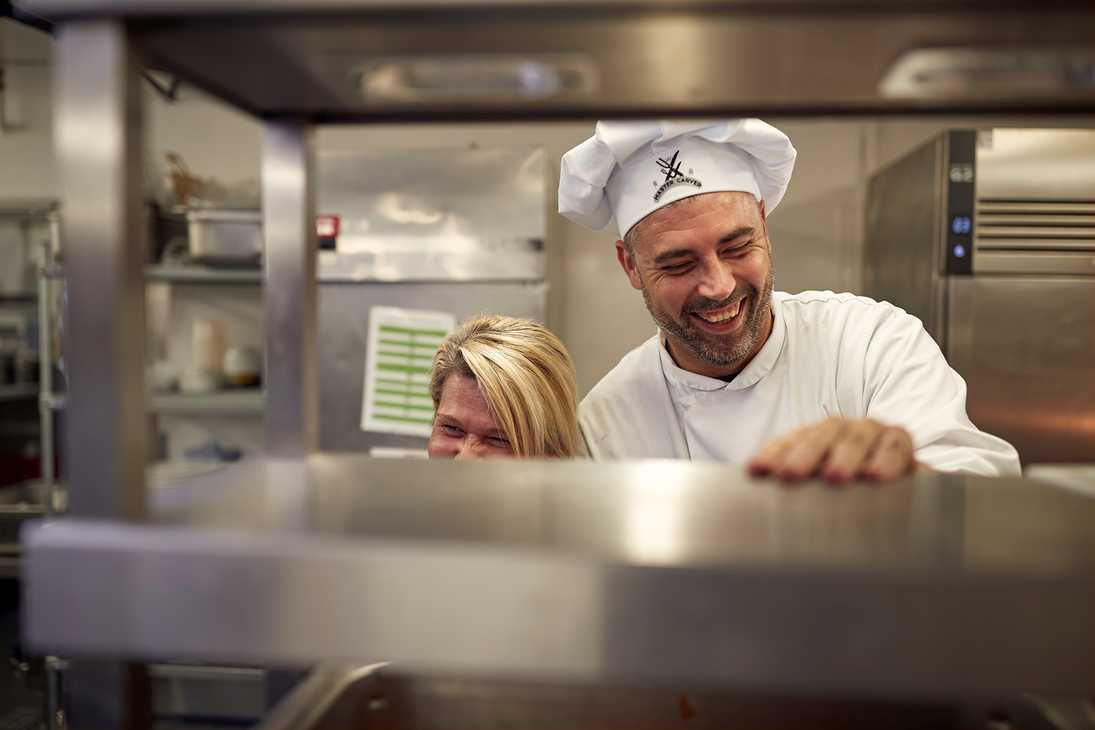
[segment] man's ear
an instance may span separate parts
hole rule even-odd
[[[640,290],[642,289],[642,281],[637,268],[637,264],[633,255],[628,249],[623,240],[616,240],[616,250],[618,262],[628,278],[633,288]]]

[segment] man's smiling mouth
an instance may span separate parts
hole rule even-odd
[[[745,299],[740,299],[735,302],[727,306],[717,309],[698,312],[692,312],[692,316],[710,324],[725,324],[737,318],[742,311]]]

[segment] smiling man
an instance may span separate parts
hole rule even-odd
[[[579,422],[594,458],[683,458],[748,464],[752,473],[790,480],[821,476],[834,484],[856,479],[893,480],[921,467],[990,475],[1019,473],[1018,455],[1008,443],[975,428],[965,411],[965,385],[916,318],[889,304],[847,294],[775,292],[767,218],[786,192],[797,153],[785,134],[758,119],[701,124],[598,122],[594,136],[564,155],[559,189],[559,212],[588,227],[618,231],[617,257],[632,286],[639,290],[660,332],[627,355],[582,401]]]

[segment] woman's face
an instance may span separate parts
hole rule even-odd
[[[447,378],[443,386],[428,445],[429,458],[472,459],[510,457],[514,456],[512,447],[505,435],[497,426],[477,383],[474,379],[455,373]]]

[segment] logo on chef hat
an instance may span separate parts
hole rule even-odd
[[[680,171],[683,161],[679,161],[679,149],[673,153],[672,158],[657,158],[657,164],[664,175],[664,180],[660,185],[657,179],[653,182],[657,189],[653,197],[654,202],[658,202],[665,192],[671,188],[683,184],[692,185],[698,188],[702,188],[702,183],[696,178],[691,176],[693,171],[689,168],[687,176]]]

